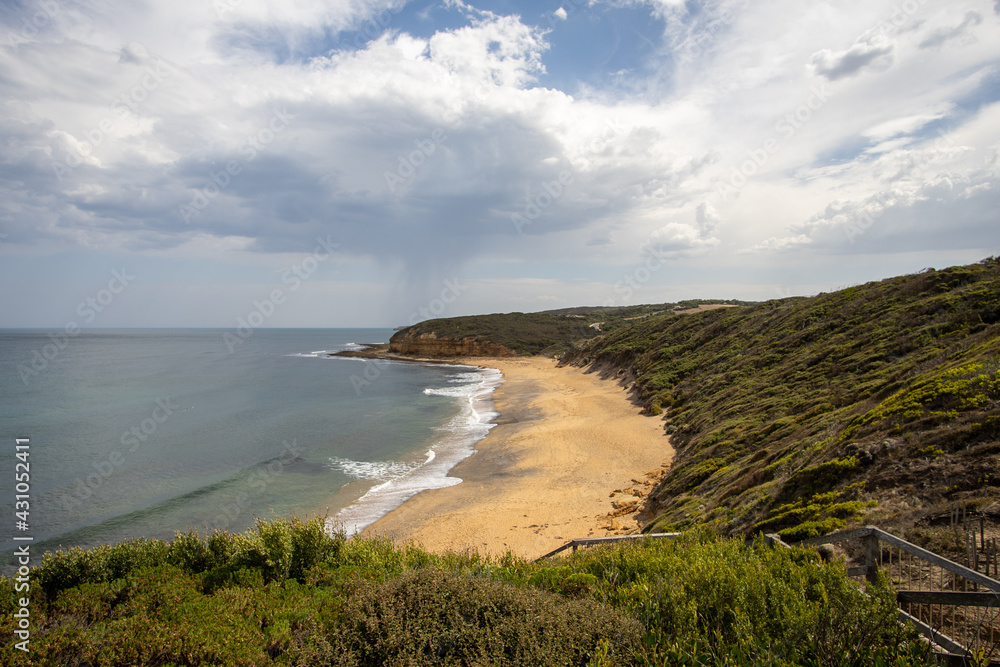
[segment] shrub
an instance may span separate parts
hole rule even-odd
[[[71,549],[45,553],[41,564],[33,573],[34,579],[50,598],[62,591],[87,583],[108,582],[126,576],[134,570],[166,562],[170,546],[159,540],[149,540],[142,538],[123,542],[113,546],[102,545],[89,550],[76,547]]]
[[[509,665],[582,665],[592,658],[603,639],[619,655],[638,648],[640,625],[620,612],[589,600],[573,600],[535,589],[520,589],[502,582],[466,577],[434,570],[408,572],[389,581],[371,584],[346,604],[333,641],[344,650],[339,664],[418,665],[500,664]]]
[[[593,597],[628,611],[642,622],[647,632],[645,643],[649,648],[639,664],[683,664],[682,656],[698,656],[697,664],[879,664],[867,656],[884,650],[883,659],[914,652],[925,656],[914,633],[896,624],[895,594],[884,581],[864,592],[848,579],[843,567],[821,564],[815,552],[798,549],[770,549],[760,539],[748,546],[738,539],[715,539],[705,530],[674,540],[658,540],[591,551],[568,559],[574,567],[594,574],[600,582]]]
[[[786,493],[796,496],[807,496],[830,488],[859,467],[858,459],[852,455],[848,457],[829,461],[810,467],[804,468],[793,474],[785,484]]]
[[[303,582],[307,572],[319,564],[333,562],[338,558],[344,541],[343,533],[332,537],[326,532],[325,520],[318,518],[305,522],[295,518],[290,521],[290,542],[291,552],[288,576],[299,581]]]
[[[771,550],[761,543],[719,538],[707,527],[675,539],[599,547],[553,561],[528,563],[511,555],[492,560],[472,553],[437,556],[412,546],[399,548],[384,540],[330,538],[316,531],[320,523],[292,520],[259,525],[243,535],[212,534],[205,542],[188,533],[168,545],[139,541],[121,546],[71,550],[47,556],[38,570],[54,595],[32,597],[32,653],[27,659],[9,645],[0,649],[1,664],[163,664],[288,665],[556,664],[579,665],[758,664],[854,665],[913,664],[927,654],[895,620],[894,595],[883,583],[862,592],[839,565],[823,564],[810,550]],[[15,625],[13,581],[0,578],[0,631],[10,633]],[[287,572],[308,567],[301,578],[275,578],[287,561]],[[816,503],[834,503],[840,496],[831,493],[814,496]],[[158,552],[166,564],[138,565]]]

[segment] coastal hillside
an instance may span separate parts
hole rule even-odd
[[[790,540],[822,534],[858,521],[911,527],[925,525],[958,505],[997,516],[1000,458],[1000,260],[993,257],[978,264],[925,271],[806,298],[789,298],[738,308],[712,310],[683,317],[652,316],[587,341],[565,355],[564,361],[597,369],[626,380],[651,414],[662,414],[676,454],[672,469],[647,498],[650,530],[668,530],[711,522],[729,533],[778,532]]]
[[[532,313],[493,314],[428,320],[399,330],[390,340],[390,352],[423,356],[506,356],[562,353],[576,344],[647,318],[661,315],[693,312],[703,308],[744,305],[749,302],[696,299],[674,303],[617,307],[579,307]]]

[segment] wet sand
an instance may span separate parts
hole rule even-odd
[[[421,492],[369,527],[362,535],[382,535],[401,543],[414,542],[434,552],[474,550],[497,555],[509,551],[526,558],[535,558],[574,538],[637,532],[639,525],[635,511],[654,480],[664,473],[674,453],[659,417],[643,416],[620,383],[574,367],[558,367],[552,359],[536,358],[465,358],[464,363],[500,369],[506,379],[494,395],[500,417],[488,436],[477,445],[477,453],[454,468],[449,475],[463,479],[463,484]]]

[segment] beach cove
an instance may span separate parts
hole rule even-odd
[[[493,429],[476,446],[476,453],[451,469],[449,476],[461,479],[462,483],[417,494],[361,532],[363,536],[384,536],[398,543],[416,543],[433,552],[474,550],[495,555],[509,551],[526,558],[535,558],[574,538],[623,534],[638,531],[637,511],[628,512],[666,471],[674,454],[660,418],[643,415],[621,384],[576,367],[559,366],[555,360],[540,357],[464,358],[460,363],[501,370],[505,381],[495,391],[494,400],[499,416]]]

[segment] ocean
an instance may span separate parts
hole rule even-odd
[[[329,522],[352,535],[420,491],[460,483],[446,472],[471,453],[496,417],[490,395],[501,379],[499,371],[474,367],[329,357],[328,353],[389,340],[389,329],[258,329],[235,345],[230,331],[202,329],[130,330],[85,330],[72,335],[42,330],[0,330],[0,434],[6,441],[0,451],[0,474],[8,478],[0,487],[4,516],[15,517],[15,438],[30,440],[30,510],[24,535],[34,537],[33,551],[116,542],[135,537],[170,539],[176,531],[246,530],[259,518],[327,516]],[[16,544],[3,538],[0,552],[12,552]]]

